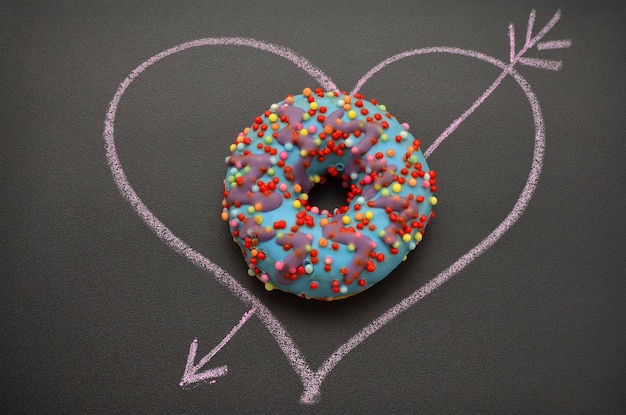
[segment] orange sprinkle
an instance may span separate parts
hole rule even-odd
[[[387,153],[387,156],[392,157],[395,155],[395,151],[394,150],[390,148],[391,149],[388,149],[386,153]]]
[[[321,238],[319,241],[320,248],[321,247],[326,247],[328,243],[328,240],[324,238]]]

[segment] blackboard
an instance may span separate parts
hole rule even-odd
[[[624,413],[626,409],[625,207],[625,11],[621,2],[461,2],[352,2],[204,1],[14,2],[0,4],[0,120],[1,354],[0,409],[6,413]],[[438,173],[439,202],[423,243],[383,282],[355,297],[326,304],[272,291],[246,274],[246,265],[220,217],[224,159],[236,134],[273,103],[326,79],[346,92],[358,88],[367,98],[377,98],[428,147],[450,127],[455,127],[428,160]],[[132,205],[123,178],[145,205]],[[192,376],[213,369],[202,382]],[[211,360],[189,372],[205,355]],[[112,158],[111,139],[119,165]]]

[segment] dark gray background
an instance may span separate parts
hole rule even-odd
[[[0,261],[2,277],[0,295],[0,409],[8,413],[620,413],[626,409],[624,212],[626,207],[624,74],[625,8],[617,2],[413,2],[298,2],[123,1],[109,2],[4,2],[0,6]],[[397,52],[429,46],[453,46],[480,51],[503,60],[508,59],[508,23],[513,21],[521,39],[531,7],[537,7],[537,30],[560,8],[563,17],[545,40],[572,39],[572,48],[528,54],[563,61],[561,73],[518,66],[537,95],[544,115],[547,134],[545,165],[535,196],[519,222],[489,251],[445,285],[390,323],[341,361],[322,385],[320,403],[311,407],[300,405],[301,383],[260,321],[254,316],[213,360],[210,367],[228,364],[229,374],[212,384],[185,391],[178,386],[191,340],[198,337],[200,357],[212,350],[248,309],[206,273],[169,249],[141,221],[118,192],[106,163],[102,137],[105,112],[120,82],[140,63],[175,44],[206,37],[245,36],[289,47],[329,74],[340,88],[349,90],[369,68]],[[219,215],[225,155],[236,134],[272,103],[315,83],[294,65],[268,53],[240,47],[212,47],[181,52],[153,66],[130,87],[119,107],[116,133],[119,155],[132,185],[167,227],[235,276],[279,316],[313,368],[365,324],[430,279],[484,237],[508,214],[522,189],[532,160],[533,128],[530,107],[521,89],[509,78],[428,160],[439,174],[440,204],[423,244],[385,282],[354,298],[325,305],[266,290],[245,274],[245,264]],[[496,79],[499,69],[480,61],[447,54],[409,58],[390,66],[367,83],[361,92],[382,102],[428,145]]]

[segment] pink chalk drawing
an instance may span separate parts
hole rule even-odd
[[[256,309],[252,308],[243,315],[239,323],[233,327],[233,328],[216,347],[213,348],[210,353],[203,357],[198,364],[194,364],[198,343],[197,338],[191,343],[187,362],[184,374],[179,385],[185,388],[196,386],[201,382],[215,383],[215,378],[226,375],[228,371],[226,364],[217,368],[209,369],[199,372],[231,339],[236,333],[247,321],[254,313]]]
[[[545,36],[559,21],[561,14],[558,10],[548,23],[533,37],[535,11],[531,10],[525,38],[522,48],[517,50],[513,23],[509,25],[510,54],[508,63],[476,51],[450,47],[433,47],[410,50],[387,58],[364,74],[350,93],[355,94],[376,74],[389,65],[407,57],[437,53],[465,56],[491,64],[501,69],[499,76],[469,108],[449,125],[425,151],[427,158],[486,100],[508,75],[515,80],[526,96],[531,107],[534,124],[534,145],[532,163],[523,189],[511,210],[495,229],[473,247],[425,284],[403,299],[365,326],[341,345],[314,371],[281,322],[259,299],[245,288],[231,275],[221,267],[186,243],[166,227],[140,198],[127,179],[116,150],[114,130],[117,109],[123,95],[132,82],[151,66],[171,55],[195,47],[226,45],[248,47],[271,53],[284,58],[306,72],[325,89],[335,91],[339,90],[330,78],[306,59],[288,48],[248,38],[204,38],[177,45],[155,55],[138,66],[120,84],[110,104],[105,118],[103,136],[108,164],[117,187],[136,213],[157,236],[165,244],[197,266],[209,272],[221,284],[250,309],[233,329],[210,353],[194,365],[198,344],[197,338],[191,343],[183,376],[180,382],[180,387],[187,388],[204,383],[214,383],[216,378],[226,375],[227,366],[201,371],[204,366],[222,349],[253,314],[257,316],[276,342],[302,383],[303,391],[299,401],[304,404],[312,404],[319,401],[321,385],[331,371],[354,349],[399,315],[427,296],[465,268],[497,242],[519,219],[527,207],[536,188],[543,165],[545,142],[545,130],[542,112],[536,96],[528,82],[515,68],[518,64],[536,68],[559,71],[563,64],[559,61],[525,57],[526,53],[534,48],[538,50],[551,50],[571,47],[571,40],[541,41]]]

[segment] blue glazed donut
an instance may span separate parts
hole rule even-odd
[[[267,290],[278,289],[306,298],[321,300],[335,300],[359,293],[381,280],[402,262],[421,240],[427,224],[434,215],[431,207],[436,204],[436,173],[430,170],[420,149],[420,142],[408,132],[408,125],[401,124],[374,99],[368,101],[360,94],[352,95],[305,88],[300,96],[288,95],[284,101],[274,104],[241,133],[230,147],[231,155],[226,158],[227,171],[224,183],[222,219],[227,222],[234,240],[240,247],[248,266],[248,273],[262,281]],[[345,205],[330,212],[308,203],[308,192],[328,177],[337,177],[349,189]]]

